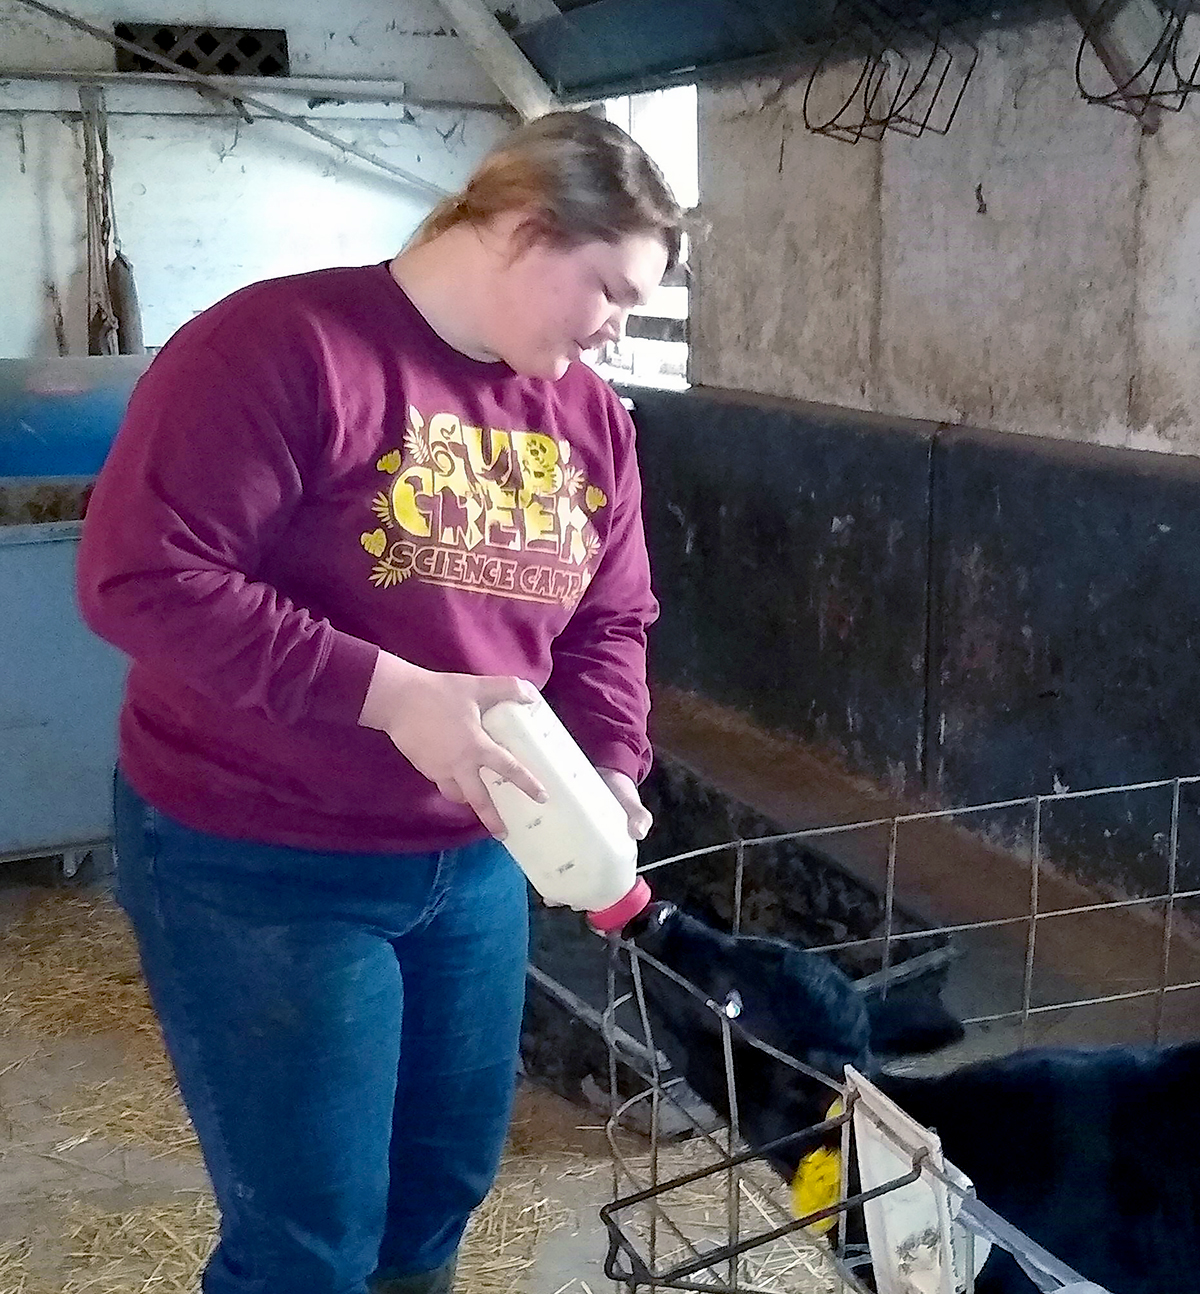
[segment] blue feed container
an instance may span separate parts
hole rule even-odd
[[[101,467],[121,421],[132,389],[152,357],[142,356],[89,356],[28,359],[0,359],[0,477],[93,477]]]

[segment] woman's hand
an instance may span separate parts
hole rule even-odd
[[[487,767],[541,803],[547,797],[544,789],[523,764],[490,737],[481,725],[481,714],[492,705],[503,700],[532,703],[539,695],[530,682],[509,676],[479,676],[428,671],[381,650],[360,714],[359,725],[385,732],[403,756],[451,801],[469,805],[489,832],[497,839],[504,839],[505,829],[480,774]]]
[[[637,786],[629,776],[614,769],[600,768],[599,773],[627,814],[629,834],[632,838],[640,841],[646,837],[653,822],[653,817],[641,802]]]

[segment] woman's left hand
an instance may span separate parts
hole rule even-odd
[[[615,769],[599,768],[598,772],[627,814],[629,835],[636,840],[642,840],[647,836],[654,818],[641,802],[637,786],[629,776]]]

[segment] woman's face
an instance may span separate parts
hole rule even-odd
[[[491,313],[492,333],[490,349],[519,374],[553,380],[563,377],[569,364],[586,352],[620,337],[630,307],[645,303],[662,278],[668,254],[661,238],[653,234],[633,234],[615,243],[595,241],[565,250],[540,241],[519,254],[503,269]]]

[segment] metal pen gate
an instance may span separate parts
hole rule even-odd
[[[886,834],[885,922],[882,935],[814,948],[829,953],[873,943],[882,947],[882,979],[896,966],[896,945],[933,934],[973,935],[1004,930],[1020,934],[1020,995],[1017,1003],[964,1016],[968,1029],[1007,1033],[1007,1038],[986,1040],[992,1055],[1024,1044],[1038,1026],[1064,1012],[1148,1006],[1150,1033],[1160,1041],[1171,1004],[1200,998],[1200,947],[1193,938],[1189,908],[1199,908],[1200,888],[1179,882],[1195,866],[1190,856],[1181,867],[1180,830],[1186,798],[1200,777],[1186,777],[1011,799],[963,808],[914,813],[733,841],[681,853],[643,867],[647,873],[726,850],[729,856],[733,932],[741,932],[743,881],[757,849],[775,844],[872,831]],[[758,1153],[747,1151],[738,1137],[738,1100],[731,1057],[734,1036],[811,1077],[816,1072],[750,1035],[716,1003],[630,942],[613,939],[609,946],[608,1003],[601,1020],[610,1055],[610,1114],[606,1126],[613,1153],[613,1200],[600,1211],[610,1239],[606,1273],[624,1289],[707,1290],[743,1294],[837,1294],[867,1290],[860,1278],[867,1257],[845,1247],[847,1213],[919,1179],[941,1183],[968,1235],[980,1235],[1010,1251],[1042,1292],[1099,1290],[985,1207],[925,1154],[908,1146],[910,1171],[867,1192],[847,1197],[846,1170],[855,1095],[821,1075],[821,1080],[847,1103],[844,1111],[796,1135],[809,1137],[840,1128],[842,1175],[837,1204],[799,1219],[792,1213],[787,1188]],[[966,825],[976,834],[989,834],[989,816],[1027,814],[1026,909],[917,932],[892,928],[906,829],[916,824]],[[1163,886],[1151,894],[1063,904],[1053,863],[1042,855],[1047,821],[1055,811],[1090,800],[1157,795],[1164,813],[1150,843],[1163,865]],[[724,1053],[730,1120],[719,1128],[676,1099],[680,1080],[656,1045],[643,984],[647,974],[667,975],[717,1014]],[[1039,936],[1049,923],[1120,914],[1134,923],[1144,950],[1154,949],[1153,968],[1142,966],[1127,987],[1052,1000],[1038,977]],[[649,1106],[649,1155],[633,1157],[623,1148],[618,1127],[637,1105]],[[696,1133],[684,1144],[667,1145],[658,1133],[661,1111],[669,1102]],[[617,1064],[636,1071],[646,1086],[632,1097],[618,1092]],[[814,1237],[808,1229],[826,1217],[835,1220],[829,1243]],[[970,1261],[958,1288],[974,1289]],[[633,987],[619,992],[622,976]]]

